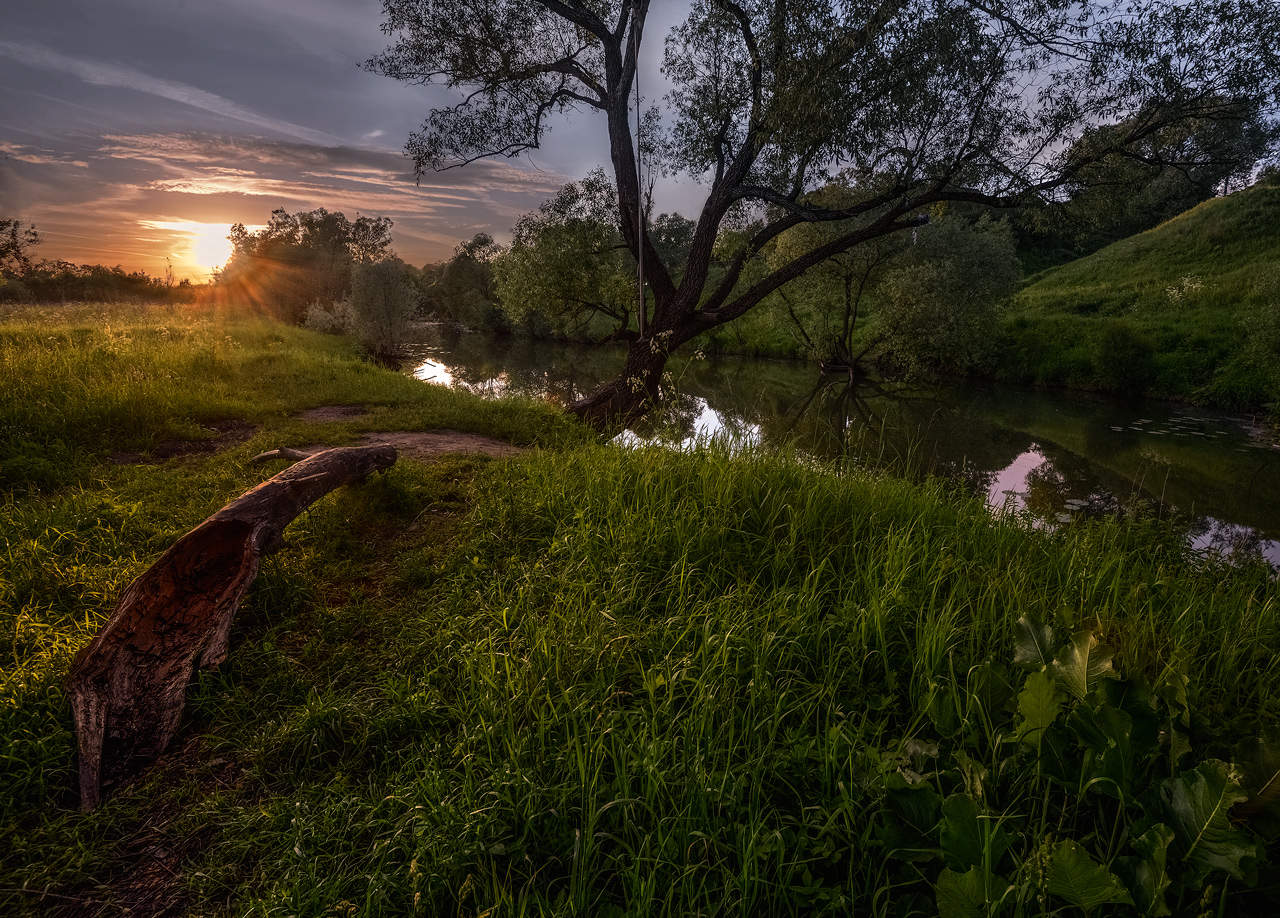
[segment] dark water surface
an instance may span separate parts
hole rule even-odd
[[[958,385],[925,388],[886,383],[849,387],[845,380],[822,380],[813,365],[722,357],[715,360],[674,360],[670,366],[672,397],[661,413],[620,436],[622,442],[653,441],[685,446],[712,435],[742,443],[786,443],[823,460],[884,464],[960,479],[995,507],[1024,512],[1037,522],[1054,526],[1080,516],[1114,513],[1126,509],[1160,514],[1186,524],[1195,549],[1228,554],[1260,555],[1280,566],[1280,450],[1266,431],[1249,420],[1171,403],[1118,401],[1076,393],[1037,392],[993,385]],[[569,402],[614,375],[622,363],[622,349],[583,348],[519,339],[500,340],[423,328],[417,342],[405,348],[407,372],[424,381],[456,386],[484,395],[523,394]]]

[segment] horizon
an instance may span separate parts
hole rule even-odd
[[[429,110],[451,96],[443,88],[407,86],[360,69],[359,64],[384,46],[379,3],[288,0],[264,10],[245,0],[224,0],[213,6],[169,8],[162,17],[141,0],[67,1],[52,16],[50,4],[12,10],[0,53],[0,211],[35,225],[42,237],[38,258],[121,267],[162,277],[170,264],[176,277],[202,283],[229,253],[226,231],[235,222],[261,227],[276,207],[294,212],[318,208],[393,219],[393,249],[415,266],[447,258],[457,243],[482,231],[504,240],[515,220],[608,156],[589,118],[558,124],[545,148],[518,160],[493,159],[422,177],[419,183],[401,147]],[[656,40],[649,54],[656,73]]]

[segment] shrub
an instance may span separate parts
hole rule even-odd
[[[383,356],[391,354],[404,337],[407,326],[416,309],[416,292],[410,281],[405,265],[396,258],[383,261],[357,265],[353,273],[350,306],[353,317],[354,330],[364,346],[373,354]]]
[[[335,334],[352,333],[355,329],[355,321],[351,301],[347,299],[326,304],[319,300],[312,302],[307,308],[303,323],[306,328],[324,333]]]

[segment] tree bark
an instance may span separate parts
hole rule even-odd
[[[82,810],[97,806],[105,789],[130,777],[162,753],[176,732],[185,702],[185,692],[196,667],[214,667],[225,659],[233,616],[258,571],[261,556],[280,547],[285,527],[316,500],[338,487],[390,467],[397,459],[392,446],[331,448],[304,459],[231,502],[180,539],[124,590],[106,625],[72,663],[69,684],[77,739]]]
[[[624,367],[617,378],[605,384],[569,407],[569,411],[599,431],[624,426],[643,416],[659,399],[662,374],[668,358],[667,349],[657,345],[658,335],[630,341]]]

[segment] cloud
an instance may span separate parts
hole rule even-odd
[[[166,254],[183,264],[213,263],[190,255],[194,244],[182,228],[263,223],[272,209],[307,210],[319,208],[393,218],[393,244],[401,256],[416,264],[445,258],[458,241],[482,231],[503,239],[517,218],[551,196],[567,178],[504,161],[481,161],[468,167],[414,178],[410,163],[399,153],[359,147],[197,132],[111,134],[52,143],[54,149],[12,146],[25,158],[0,159],[0,195],[14,201],[12,209],[36,223],[46,240],[40,254],[80,262],[104,262],[163,274]]]
[[[40,165],[63,164],[69,165],[79,168],[88,168],[88,163],[81,159],[75,159],[65,155],[59,154],[50,149],[12,143],[0,142],[0,158],[8,158],[27,163]]]
[[[92,85],[123,88],[163,98],[265,130],[316,143],[330,143],[336,140],[333,135],[262,114],[226,98],[188,84],[155,77],[133,68],[103,61],[74,57],[33,42],[22,44],[0,40],[0,54],[25,65],[68,73]]]

